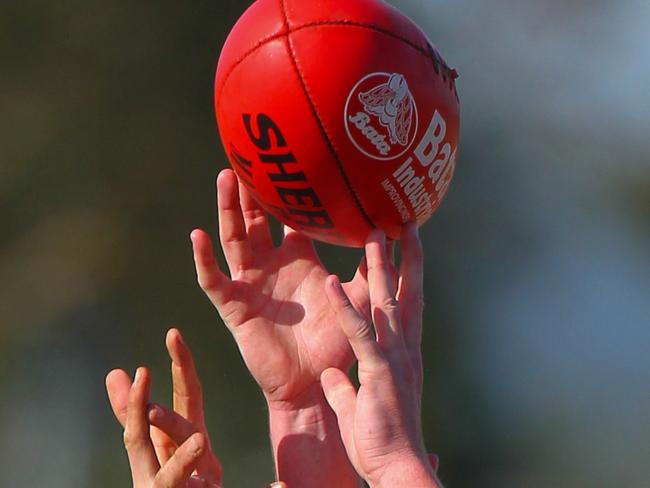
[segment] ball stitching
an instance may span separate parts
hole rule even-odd
[[[319,114],[314,101],[310,94],[305,80],[299,68],[296,55],[291,38],[290,37],[290,32],[287,36],[287,44],[291,61],[299,81],[304,94],[309,104],[310,108],[325,141],[348,190],[366,222],[373,230],[376,226],[368,214],[363,205],[359,196],[354,189],[349,178],[332,140]],[[285,0],[280,0],[286,27],[289,33],[289,25],[286,8]]]
[[[246,59],[256,51],[270,42],[283,37],[287,37],[287,46],[292,65],[299,80],[301,87],[320,130],[348,189],[368,225],[372,228],[377,228],[366,211],[358,195],[355,191],[344,168],[332,141],[320,117],[298,65],[296,55],[290,35],[304,29],[322,26],[348,26],[368,29],[395,38],[419,52],[426,57],[433,63],[434,71],[452,91],[459,102],[459,99],[455,84],[455,80],[458,76],[455,70],[449,68],[444,61],[427,41],[427,49],[396,33],[377,25],[347,20],[325,20],[306,23],[291,29],[288,20],[285,0],[280,0],[280,4],[285,28],[280,32],[269,35],[259,41],[234,62],[224,77],[217,98],[217,108],[220,100],[220,94],[234,70]],[[446,72],[442,72],[441,67],[445,67]]]
[[[422,47],[402,36],[389,30],[377,25],[364,23],[348,20],[332,21],[334,20],[324,20],[302,24],[290,30],[286,24],[287,31],[272,34],[262,39],[244,53],[230,68],[224,77],[221,87],[222,90],[234,69],[238,66],[248,57],[268,43],[304,29],[322,26],[346,26],[363,28],[387,35],[403,42],[407,45],[419,52],[433,63],[435,73],[440,76],[439,62],[434,54],[432,49]],[[455,80],[458,76],[456,70],[450,69],[451,73],[449,87],[453,90],[458,101],[458,97],[455,86]],[[220,98],[220,92],[217,95],[217,104]]]

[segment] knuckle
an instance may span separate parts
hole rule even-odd
[[[386,272],[388,269],[388,261],[382,257],[377,256],[373,259],[369,259],[367,265],[369,271],[376,272]]]
[[[126,419],[128,414],[128,406],[124,406],[120,408],[119,409],[117,413],[121,419]]]
[[[266,218],[264,211],[260,209],[248,209],[244,211],[243,210],[243,215],[245,219],[245,220],[252,221],[260,221]]]
[[[385,299],[381,302],[381,309],[387,312],[395,312],[399,311],[399,303],[396,298],[391,296]]]
[[[129,431],[127,430],[126,429],[123,433],[123,442],[125,446],[125,447],[129,448],[133,443],[133,438]]]
[[[230,234],[222,236],[222,245],[238,245],[244,243],[245,239],[243,233],[239,232],[228,233]]]
[[[368,321],[364,320],[359,320],[354,324],[353,331],[353,337],[360,340],[365,340],[370,339],[374,336],[374,332],[373,328]]]
[[[373,368],[376,373],[382,378],[389,378],[393,374],[391,365],[387,358],[382,355],[378,355],[375,360],[374,368]]]
[[[229,298],[227,296],[223,301],[227,303],[224,305],[215,305],[220,316],[225,324],[229,326],[242,323],[245,320],[247,311],[242,309],[242,307],[234,306],[229,306],[227,302],[228,302]]]
[[[143,444],[143,440],[137,436],[132,433],[129,429],[124,431],[123,438],[123,442],[126,449],[129,450],[135,449],[139,447]]]
[[[356,313],[356,310],[350,300],[347,296],[341,298],[340,307],[341,311],[343,311],[347,313]]]
[[[215,280],[211,277],[210,277],[202,275],[197,277],[197,281],[201,289],[205,291],[211,291],[215,289],[216,287],[216,280]]]

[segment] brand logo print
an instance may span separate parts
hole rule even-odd
[[[391,160],[404,155],[414,141],[418,127],[418,119],[417,108],[405,77],[397,73],[372,73],[360,80],[349,94],[345,109],[345,125],[348,136],[359,151],[372,158],[380,160]]]

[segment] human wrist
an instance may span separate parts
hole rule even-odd
[[[269,412],[271,438],[274,444],[286,435],[310,434],[322,439],[331,427],[332,419],[336,422],[327,405],[323,394],[311,387],[298,397],[290,400],[280,400],[267,398],[267,404]]]
[[[443,488],[438,479],[426,456],[415,454],[407,454],[387,462],[386,468],[382,472],[376,480],[368,480],[370,488],[392,488],[398,486],[406,486],[414,488]]]
[[[287,483],[291,488],[307,487],[311,488],[336,486],[342,488],[358,488],[360,481],[349,461],[340,437],[336,416],[327,403],[319,383],[315,383],[297,397],[289,400],[280,400],[267,398],[271,439],[278,477]]]
[[[319,382],[315,382],[304,388],[298,395],[290,397],[278,397],[275,395],[264,393],[269,412],[280,414],[319,407],[320,408],[328,405]]]

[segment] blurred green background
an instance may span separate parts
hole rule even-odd
[[[650,103],[650,3],[646,0],[542,0],[538,1],[398,0],[393,2],[418,21],[461,76],[459,86],[463,107],[463,139],[456,177],[447,200],[422,233],[426,250],[425,425],[428,448],[441,456],[441,477],[449,487],[649,487],[647,464],[650,457]],[[248,2],[226,1],[103,2],[10,0],[0,4],[0,438],[0,487],[125,487],[131,482],[119,430],[105,398],[103,377],[112,368],[145,364],[153,368],[155,400],[169,402],[170,386],[163,336],[169,325],[179,325],[194,350],[205,387],[208,422],[215,448],[224,463],[227,486],[259,486],[273,478],[264,402],[242,364],[233,341],[195,283],[188,233],[200,225],[216,235],[214,176],[226,164],[212,112],[213,71],[225,36]],[[359,252],[322,246],[324,259],[333,271],[348,276]]]

